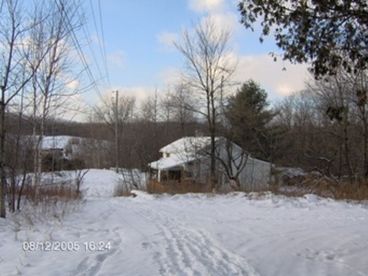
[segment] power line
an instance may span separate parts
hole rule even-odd
[[[100,30],[97,24],[97,22],[94,7],[92,3],[92,0],[89,0],[89,4],[91,11],[94,27],[96,31],[98,41],[97,42],[100,53],[102,58],[106,79],[109,86],[111,87],[109,69],[108,71],[106,52],[105,48],[105,44],[102,44],[101,41],[104,43],[104,38],[103,25],[101,7],[100,2],[98,6],[100,17]],[[101,38],[99,37],[101,32]]]
[[[98,60],[94,51],[93,48],[89,42],[88,45],[88,46],[92,56],[92,58],[94,61],[96,65],[97,70],[99,74],[102,77],[100,78],[104,78],[104,75],[100,69],[100,67],[98,61]],[[89,30],[87,28],[83,28],[83,30],[85,37],[87,40],[87,42],[90,36]]]
[[[103,24],[103,19],[101,6],[101,2],[102,1],[98,0],[99,20],[100,18],[100,28],[102,37],[102,41],[103,53],[105,65],[105,71],[106,69],[109,84],[111,85],[110,83],[109,72],[108,74],[107,58],[106,51],[105,38]]]
[[[72,40],[83,65],[91,82],[95,87],[99,95],[101,96],[102,94],[94,77],[85,57],[84,53],[81,47],[76,35],[70,19],[68,14],[65,10],[64,4],[59,1],[55,1],[58,8],[62,15],[63,13],[66,19],[65,23],[66,22],[69,28],[69,32],[71,33]]]

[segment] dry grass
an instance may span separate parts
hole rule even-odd
[[[67,183],[62,184],[42,185],[38,186],[26,185],[22,193],[21,212],[14,213],[13,220],[20,225],[35,225],[41,223],[52,223],[54,220],[61,221],[66,214],[74,212],[80,208],[82,202],[80,193],[79,193],[74,185]]]
[[[24,198],[32,203],[37,204],[43,202],[68,201],[79,200],[81,197],[80,193],[77,190],[74,185],[62,184],[54,184],[50,185],[40,185],[35,187],[31,185],[26,186],[22,193]]]
[[[308,194],[314,194],[322,197],[326,197],[341,200],[355,200],[359,201],[368,200],[368,180],[355,181],[352,183],[346,179],[338,181],[338,180],[318,174],[311,173],[303,176],[292,177],[280,184],[274,184],[268,187],[259,186],[261,187],[257,190],[251,189],[247,190],[241,189],[237,190],[248,194],[253,193],[260,195],[269,192],[282,195],[299,197]],[[171,181],[159,182],[151,180],[147,185],[147,192],[154,194],[161,194],[165,193],[170,194],[201,193],[213,193],[210,185],[187,180],[179,182],[177,181]],[[215,191],[217,193],[224,193],[233,192],[233,189],[229,188],[229,189]],[[120,195],[127,196],[131,196],[130,192],[122,191]]]
[[[272,185],[271,191],[276,194],[281,194],[289,196],[302,196],[306,194],[315,194],[322,197],[326,197],[333,198],[339,200],[368,200],[368,180],[358,180],[351,183],[348,179],[339,180],[325,176],[313,174],[307,174],[309,175],[295,177],[298,179],[289,178],[289,180],[283,183],[283,185]]]
[[[212,192],[211,187],[209,184],[205,184],[196,182],[191,180],[186,180],[180,181],[182,182],[172,180],[170,181],[166,181],[161,183],[153,180],[152,180],[148,182],[147,187],[147,192],[155,194],[160,194],[164,193],[173,194],[198,193],[208,193]]]

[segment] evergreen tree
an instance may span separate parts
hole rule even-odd
[[[227,119],[230,124],[230,128],[232,139],[245,149],[251,153],[256,157],[265,159],[269,159],[271,154],[270,136],[270,132],[266,127],[274,115],[268,108],[267,95],[266,91],[260,87],[257,83],[252,80],[249,80],[242,85],[235,95],[230,97],[227,104],[225,113]]]

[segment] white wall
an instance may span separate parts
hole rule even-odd
[[[244,169],[241,173],[239,178],[240,182],[242,188],[246,190],[257,190],[265,188],[269,185],[271,170],[271,163],[252,158],[248,158],[247,163]]]
[[[265,188],[268,186],[270,180],[271,168],[271,163],[260,160],[250,157],[248,157],[245,166],[241,172],[239,176],[240,185],[242,189],[247,190],[257,190]],[[234,158],[240,156],[245,153],[242,148],[235,144],[232,144],[231,153],[235,160],[236,166],[241,162],[240,158],[236,159]],[[222,144],[220,150],[223,160],[226,160],[228,154],[225,145],[226,144]],[[227,177],[222,177],[223,181],[228,181]],[[235,173],[236,168],[235,164],[233,164],[233,169]],[[219,170],[223,171],[220,165]]]

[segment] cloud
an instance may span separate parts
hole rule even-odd
[[[234,66],[236,68],[232,77],[232,81],[239,85],[247,80],[251,79],[259,83],[261,87],[267,91],[272,101],[283,96],[286,96],[298,91],[305,89],[305,84],[311,77],[307,69],[308,65],[304,64],[291,64],[290,62],[281,60],[274,62],[272,57],[266,54],[254,55],[242,55],[240,56],[233,52],[229,52],[224,58],[223,62],[230,66]],[[165,85],[169,87],[179,83],[181,79],[181,74],[179,69],[173,68],[167,68],[160,73],[160,77]]]
[[[214,27],[220,31],[224,31],[232,33],[239,28],[240,30],[237,17],[233,12],[218,12],[220,13],[215,13],[202,17],[201,21],[201,25],[202,24],[210,23],[214,25]]]
[[[157,39],[159,43],[169,49],[173,48],[174,44],[174,42],[178,40],[179,36],[177,33],[171,32],[162,32],[157,35]]]
[[[92,42],[94,44],[98,45],[102,45],[102,42],[100,38],[97,34],[98,33],[95,33],[91,35],[90,38],[90,42]]]
[[[63,120],[80,121],[85,121],[86,117],[87,106],[85,101],[83,95],[76,93],[72,93],[67,96],[56,98],[54,99],[55,101],[51,107],[50,114],[56,117],[63,118]]]
[[[217,11],[223,8],[224,1],[222,0],[189,0],[189,8],[194,11],[197,12],[210,12]]]
[[[123,51],[119,50],[118,51],[112,52],[107,55],[107,59],[108,63],[118,68],[123,68],[125,64],[125,59]]]
[[[164,84],[165,85],[170,87],[171,86],[180,83],[180,82],[182,79],[181,71],[177,68],[175,68],[171,67],[173,68],[168,68],[164,70],[160,73],[158,77],[161,79]]]
[[[62,72],[59,76],[60,80],[62,81],[67,93],[75,93],[78,89],[82,88],[81,81],[81,80],[76,78],[75,75],[72,74],[72,72]]]
[[[131,87],[123,86],[117,86],[119,87],[114,87],[113,89],[105,91],[102,96],[106,99],[114,97],[115,94],[114,94],[117,89],[119,92],[119,96],[122,97],[135,97],[136,101],[138,105],[150,96],[154,94],[156,89],[154,87],[142,86],[129,86]]]
[[[79,88],[80,83],[79,82],[79,81],[75,79],[73,80],[72,80],[66,83],[66,88],[70,89],[71,90],[77,90],[75,89]]]
[[[249,79],[252,79],[259,83],[270,94],[271,98],[289,95],[305,88],[305,83],[311,77],[307,70],[308,65],[304,64],[292,64],[287,61],[280,61],[274,62],[272,57],[266,54],[259,55],[243,56],[238,57],[238,65],[234,75],[234,81],[243,82]]]

